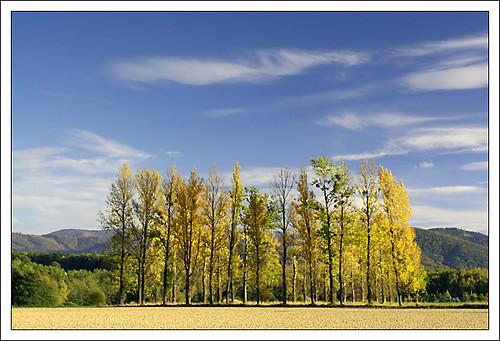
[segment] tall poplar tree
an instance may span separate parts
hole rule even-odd
[[[294,177],[290,170],[286,167],[280,169],[271,183],[272,193],[278,199],[279,211],[281,222],[280,230],[282,245],[282,257],[281,261],[282,269],[282,304],[286,305],[286,274],[287,250],[290,245],[288,233],[289,222],[287,215],[287,210],[289,206],[290,198],[290,193],[294,186]]]
[[[125,162],[118,173],[116,181],[111,185],[110,192],[106,200],[106,213],[100,212],[100,216],[99,220],[104,231],[114,231],[111,240],[111,246],[119,255],[120,259],[119,282],[119,287],[118,296],[119,304],[123,304],[125,299],[124,294],[124,277],[126,258],[130,248],[130,243],[129,234],[134,225],[132,201],[134,193],[134,187],[132,173],[128,165]]]
[[[218,174],[218,167],[215,165],[209,169],[209,176],[205,183],[205,189],[203,193],[203,209],[205,220],[207,243],[209,250],[208,268],[209,292],[209,303],[213,305],[213,281],[215,264],[221,257],[222,249],[224,246],[224,234],[227,223],[227,217],[228,199],[223,180]]]
[[[174,254],[172,251],[174,249],[173,240],[174,209],[174,205],[176,200],[176,196],[178,180],[177,169],[174,165],[167,172],[162,182],[162,192],[164,199],[161,213],[160,240],[163,247],[164,257],[163,286],[163,295],[162,300],[164,305],[166,304],[169,279],[172,275],[171,265]]]
[[[196,268],[202,243],[201,237],[202,231],[201,227],[202,223],[202,202],[203,182],[200,178],[196,170],[192,170],[187,185],[183,178],[179,178],[177,196],[177,202],[175,212],[175,234],[180,253],[180,257],[184,266],[185,276],[185,304],[190,306],[191,302],[190,297],[191,284],[190,280]]]
[[[351,198],[355,191],[355,187],[351,185],[352,179],[349,170],[341,158],[339,165],[334,168],[334,174],[332,181],[333,188],[331,193],[333,200],[334,207],[337,212],[339,244],[339,268],[338,272],[339,282],[339,289],[338,298],[342,306],[344,294],[343,289],[343,255],[345,226],[349,207],[351,206]]]
[[[268,211],[268,195],[266,194],[262,195],[256,188],[250,188],[248,195],[248,207],[245,208],[245,213],[243,217],[243,224],[247,226],[248,238],[251,254],[252,263],[254,267],[256,286],[256,296],[257,304],[260,304],[261,294],[262,273],[265,264],[266,254],[272,238],[270,234],[272,228],[270,215]]]
[[[379,182],[381,193],[381,207],[384,213],[382,222],[388,237],[389,244],[390,242],[392,266],[396,284],[396,289],[399,305],[402,305],[402,291],[405,285],[411,282],[412,276],[417,275],[420,267],[420,258],[421,252],[419,247],[414,240],[415,238],[415,233],[413,229],[409,224],[408,220],[412,214],[412,210],[407,195],[407,193],[402,181],[397,182],[390,171],[380,166],[379,175]]]
[[[243,199],[244,192],[243,191],[243,185],[239,175],[240,167],[237,161],[235,164],[235,168],[232,175],[232,188],[229,193],[230,199],[230,220],[228,234],[228,243],[229,241],[228,250],[229,251],[228,260],[226,293],[226,305],[228,302],[230,292],[231,294],[231,302],[234,302],[234,273],[236,249],[238,238],[238,226]]]
[[[314,279],[315,275],[314,262],[316,261],[317,257],[318,238],[317,233],[319,226],[314,211],[315,196],[313,190],[309,189],[307,172],[304,165],[303,168],[300,172],[297,182],[297,188],[300,195],[294,200],[293,207],[296,213],[295,218],[296,228],[301,242],[302,256],[306,262],[309,276],[311,305],[314,305],[315,301],[315,294]],[[306,277],[304,272],[304,282]]]
[[[323,203],[316,205],[316,211],[322,223],[319,233],[324,240],[326,244],[328,255],[328,270],[330,289],[330,303],[334,305],[333,261],[333,247],[332,214],[334,199],[334,190],[335,166],[334,162],[325,157],[317,157],[316,159],[312,158],[310,159],[312,167],[316,174],[316,178],[311,183],[320,190],[323,196]]]
[[[367,244],[366,271],[368,305],[372,305],[372,280],[371,275],[372,271],[371,266],[372,232],[372,226],[374,218],[378,208],[378,186],[377,171],[373,158],[369,164],[367,160],[360,161],[359,168],[360,174],[357,189],[358,192],[361,197],[363,205],[361,208],[361,213],[364,224],[366,228]]]
[[[153,170],[142,169],[138,171],[134,180],[134,184],[137,190],[137,199],[133,201],[133,205],[136,216],[139,223],[136,230],[136,241],[137,251],[136,255],[138,262],[138,300],[140,305],[144,305],[146,262],[147,252],[150,246],[150,230],[160,210],[159,207],[161,204],[161,177],[157,171]]]

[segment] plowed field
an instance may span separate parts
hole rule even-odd
[[[287,307],[122,307],[76,308],[12,308],[12,329],[30,330],[35,329],[97,329],[200,330],[215,329],[244,330],[251,329],[324,330],[359,329],[488,329],[488,309],[417,309],[411,308],[397,309],[363,308]]]

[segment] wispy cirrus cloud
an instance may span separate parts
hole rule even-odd
[[[67,143],[72,146],[85,149],[105,155],[110,158],[123,157],[146,158],[152,157],[148,154],[126,145],[110,139],[105,138],[91,132],[82,130],[75,129],[68,132],[68,139]]]
[[[301,74],[314,67],[331,64],[337,64],[345,66],[351,66],[366,62],[370,57],[365,53],[346,51],[315,51],[284,49],[268,49],[264,50],[248,51],[237,56],[231,60],[217,59],[174,58],[166,57],[145,58],[133,61],[122,61],[114,63],[111,68],[111,74],[116,78],[128,81],[147,83],[152,83],[162,81],[172,81],[177,83],[200,86],[218,83],[239,82],[251,82],[268,80],[276,77],[296,75]]]
[[[474,194],[485,193],[486,190],[482,187],[474,186],[435,186],[437,187],[419,188],[408,188],[408,193],[411,193],[412,196],[433,195],[453,195],[470,194]]]
[[[42,230],[64,228],[95,228],[97,211],[102,208],[111,183],[119,169],[125,161],[132,167],[135,163],[148,159],[151,155],[129,146],[85,130],[72,130],[67,132],[67,139],[62,147],[43,147],[18,150],[12,152],[13,183],[12,187],[14,232],[18,226],[32,230]],[[75,154],[82,154],[86,157],[76,157]]]
[[[343,154],[334,155],[333,158],[335,160],[344,159],[342,160],[351,161],[361,160],[368,159],[366,160],[380,158],[388,156],[408,154],[410,150],[391,144],[377,149],[373,151],[367,151],[359,153]]]
[[[446,69],[438,69],[426,70],[410,74],[403,78],[403,82],[408,87],[416,91],[449,90],[458,90],[482,88],[486,87],[488,84],[488,65],[485,63]]]
[[[482,152],[487,150],[488,146],[487,127],[440,127],[436,128],[419,128],[412,131],[407,135],[399,139],[401,144],[415,150],[436,150],[440,149],[451,150],[462,152]]]
[[[427,127],[425,128],[418,128],[408,131],[402,136],[391,138],[384,142],[383,146],[372,151],[366,151],[358,153],[335,155],[333,159],[356,160],[379,158],[394,155],[402,155],[407,154],[413,151],[431,151],[461,153],[473,153],[484,152],[488,150],[487,133],[487,127]]]
[[[314,121],[316,124],[326,126],[337,125],[352,130],[361,130],[368,127],[377,126],[386,128],[411,125],[443,119],[436,117],[414,116],[406,114],[385,112],[387,113],[372,113],[363,115],[353,112],[347,111],[339,114],[332,115],[328,115],[322,119]]]
[[[394,56],[399,57],[413,57],[424,56],[432,54],[436,54],[465,51],[485,51],[488,46],[488,38],[487,34],[481,34],[476,35],[444,40],[431,41],[396,47],[391,49],[389,53]]]
[[[396,48],[392,50],[393,56],[397,58],[405,57],[420,63],[425,59],[425,66],[402,77],[401,83],[406,87],[414,91],[459,90],[483,88],[488,86],[488,38],[486,34],[479,34],[479,35],[447,40],[420,43],[415,45]]]
[[[473,162],[466,164],[463,165],[459,168],[462,170],[473,171],[488,170],[488,161],[484,161],[482,162]]]

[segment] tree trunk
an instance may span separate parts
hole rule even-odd
[[[123,288],[124,290],[124,279],[123,281],[124,274],[124,270],[125,252],[123,242],[122,240],[121,252],[121,256],[120,273],[120,277],[119,296],[119,304],[122,305],[123,305],[124,301]]]
[[[206,289],[206,263],[205,259],[203,259],[202,282],[202,290],[203,302],[205,305],[207,300]]]
[[[138,271],[137,276],[138,286],[137,288],[138,300],[137,302],[140,306],[142,301],[141,282],[141,262],[139,258],[138,263]]]
[[[191,304],[190,297],[190,293],[189,295],[190,289],[190,268],[189,263],[188,261],[185,267],[186,274],[185,277],[185,305],[189,306]]]
[[[282,211],[283,211],[282,216],[282,220],[283,226],[282,230],[283,234],[283,252],[282,273],[282,301],[283,305],[286,305],[286,268],[287,254],[287,250],[288,244],[287,246],[286,225],[286,208],[284,203],[283,202]]]
[[[218,295],[218,303],[221,303],[222,299],[221,281],[221,278],[220,265],[217,269],[217,277]]]
[[[303,275],[304,273],[303,280],[303,294],[304,304],[306,304],[307,287],[306,264],[304,261],[303,265],[304,263]]]
[[[259,248],[257,244],[256,251],[256,288],[257,304],[260,304],[260,262]]]
[[[292,268],[293,273],[292,280],[292,293],[293,301],[295,302],[297,301],[296,290],[297,271],[296,267],[296,261],[294,257],[292,265],[293,269]]]
[[[247,236],[246,229],[245,227],[244,234],[244,249],[243,268],[243,303],[247,303],[247,257],[248,253]]]
[[[339,280],[339,293],[338,298],[339,296],[340,305],[343,305],[343,291],[342,270],[342,261],[343,241],[343,207],[341,207],[341,211],[340,232],[340,236],[339,257],[339,274],[338,272]]]
[[[314,279],[313,270],[312,261],[309,261],[309,271],[310,287],[311,305],[313,305],[315,304],[314,295]]]
[[[176,299],[176,276],[177,278],[176,265],[174,261],[173,265],[173,269],[172,284],[172,291],[171,296],[172,294],[171,301],[173,303],[175,303]]]
[[[229,300],[229,294],[233,292],[232,279],[232,254],[233,256],[232,247],[233,244],[232,239],[232,235],[230,238],[229,254],[228,263],[227,279],[226,288],[226,304],[228,304]],[[234,302],[234,294],[231,301]]]
[[[368,301],[368,305],[372,305],[372,294],[371,290],[370,273],[370,241],[371,243],[370,236],[370,226],[369,207],[367,203],[367,234],[368,232],[367,239],[367,276],[366,274],[367,280],[367,292],[368,298],[367,296]],[[368,204],[368,199],[367,202]]]

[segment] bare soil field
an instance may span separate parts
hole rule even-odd
[[[105,330],[109,329],[184,330],[341,330],[366,329],[397,329],[416,330],[420,329],[461,330],[488,330],[488,309],[429,309],[407,308],[401,309],[312,307],[137,307],[124,307],[54,308],[12,308],[12,329],[18,330],[87,329]]]

